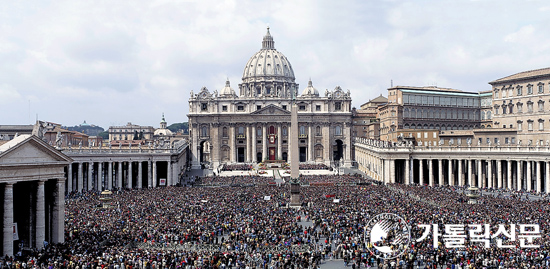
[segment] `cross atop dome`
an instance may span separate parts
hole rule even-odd
[[[269,25],[267,28],[267,32],[265,36],[263,38],[262,45],[262,49],[275,49],[274,47],[274,43],[273,38],[270,33],[269,29],[270,29]]]

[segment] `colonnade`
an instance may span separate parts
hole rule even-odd
[[[104,161],[74,162],[67,167],[67,192],[77,191],[115,189],[127,188],[129,189],[136,188],[140,189],[149,187],[166,186],[176,185],[178,182],[178,174],[175,172],[176,166],[169,161],[160,161],[150,160],[146,161]]]

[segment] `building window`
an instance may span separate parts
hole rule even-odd
[[[509,138],[507,137],[505,137],[505,144],[509,144]]]
[[[301,135],[305,135],[306,134],[305,131],[305,126],[300,126],[299,129],[299,134]]]
[[[543,131],[544,129],[544,120],[540,119],[539,122],[539,131]]]
[[[486,143],[489,144],[490,144],[490,138],[486,138]]]
[[[287,106],[286,105],[282,105],[282,109],[287,110]]]
[[[304,105],[300,105],[299,108],[300,111],[305,111],[306,110],[306,106]]]
[[[499,140],[498,142],[498,138],[494,138],[494,143],[497,144],[498,144]]]
[[[519,86],[517,88],[517,96],[521,96],[522,94],[522,88],[523,87]]]
[[[244,127],[240,126],[238,128],[238,135],[244,135]]]
[[[544,93],[544,88],[543,84],[539,84],[541,85],[538,85],[538,93]]]
[[[207,131],[207,127],[205,125],[204,127],[203,125],[202,130],[201,136],[203,137],[207,137],[208,135]]]
[[[223,105],[222,107],[222,111],[226,112],[227,110],[227,105]]]
[[[228,137],[228,134],[227,127],[223,127],[222,132],[223,137]]]
[[[317,126],[316,129],[316,135],[319,136],[321,135],[321,130],[320,126]],[[363,128],[365,128],[364,126]]]
[[[539,101],[538,104],[538,108],[539,112],[543,112],[544,110],[544,101]]]
[[[243,105],[239,105],[238,107],[237,105],[237,110],[240,111],[244,111],[244,106]]]
[[[257,110],[260,110],[262,106],[261,105],[257,105]]]
[[[506,114],[507,110],[506,108],[507,108],[504,104],[502,107],[502,114]]]
[[[257,128],[257,136],[260,137],[262,136],[262,129],[261,128]]]
[[[522,113],[522,104],[520,103],[517,104],[518,111],[516,112],[521,113]]]
[[[529,103],[527,103],[528,112],[533,112],[533,103],[531,102]]]
[[[518,131],[521,131],[522,129],[522,122],[520,121],[516,122],[518,123]]]
[[[257,91],[257,95],[261,95],[261,87],[257,87],[256,89]]]
[[[342,110],[341,103],[342,102],[335,102],[335,110],[337,111],[341,111]]]
[[[533,131],[533,121],[528,121],[528,131]]]
[[[511,144],[516,144],[516,140],[515,137],[512,137],[511,140]]]
[[[512,114],[513,112],[513,105],[509,105],[509,114]]]
[[[342,135],[341,128],[340,126],[336,126],[335,129],[335,135],[338,136]]]
[[[201,103],[201,109],[202,111],[206,111],[207,109],[207,103]]]
[[[529,95],[533,94],[533,89],[532,85],[529,85],[527,86],[528,90],[527,94]]]
[[[285,127],[287,126],[283,127],[282,132],[283,136],[287,136],[287,127]]]
[[[320,105],[316,105],[316,111],[321,111],[321,106]]]

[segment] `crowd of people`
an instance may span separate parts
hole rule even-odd
[[[345,174],[343,175],[300,175],[299,179],[301,183],[312,184],[324,184],[328,183],[335,184],[343,184],[358,183],[364,181],[363,177],[358,174]],[[284,177],[287,179],[290,177]]]
[[[233,185],[238,184],[242,185],[259,184],[267,184],[274,183],[275,181],[274,177],[263,176],[255,175],[239,175],[237,176],[209,176],[199,177],[195,182],[196,185]]]
[[[410,268],[414,266],[448,268],[548,268],[550,264],[549,226],[548,217],[550,207],[548,199],[527,200],[513,196],[483,195],[477,205],[463,202],[468,198],[456,187],[435,187],[392,184],[388,186],[372,184],[357,186],[310,186],[301,188],[301,198],[304,203],[301,208],[286,207],[290,194],[288,185],[257,185],[253,187],[226,187],[212,188],[190,187],[171,187],[127,190],[115,192],[110,209],[99,208],[98,194],[94,192],[73,195],[66,200],[65,243],[48,245],[45,249],[12,259],[3,259],[1,264],[19,268],[220,268],[317,268],[328,259],[341,259],[345,264],[355,268],[364,268],[375,265],[379,268]],[[417,243],[425,231],[419,224],[437,224],[441,233],[445,232],[445,224],[489,224],[493,235],[497,225],[524,224],[539,224],[541,237],[531,242],[541,246],[534,248],[522,248],[517,237],[515,241],[501,236],[491,239],[489,248],[467,239],[462,248],[446,248],[445,236],[434,239],[433,232]],[[403,218],[411,229],[411,243],[404,254],[395,259],[385,259],[382,252],[370,252],[366,246],[365,226],[372,217],[382,213],[393,213]],[[501,248],[494,243],[498,238],[513,248]]]
[[[234,164],[224,164],[222,168],[221,167],[221,171],[249,171],[253,169],[253,165],[249,164],[236,163]]]
[[[302,170],[329,170],[330,168],[330,167],[324,164],[308,164],[302,163],[300,164],[299,165],[299,169]]]

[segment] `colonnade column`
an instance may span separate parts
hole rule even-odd
[[[122,189],[123,185],[122,174],[122,162],[118,162],[117,180],[117,187],[118,189]]]
[[[137,188],[140,189],[142,188],[142,161],[139,161],[138,164],[138,175],[137,184]]]
[[[541,166],[540,161],[536,161],[536,185],[537,185],[535,189],[539,194],[542,190],[541,189]]]
[[[466,161],[468,165],[468,168],[467,181],[466,185],[472,186],[472,160],[469,159],[467,160]]]
[[[527,184],[526,189],[527,191],[531,191],[532,190],[532,186],[531,179],[532,181],[531,161],[527,161],[526,174],[527,172]]]
[[[268,159],[267,144],[267,128],[266,124],[263,124],[262,129],[262,161]],[[290,157],[290,154],[287,155]]]
[[[97,190],[100,191],[102,190],[103,176],[103,164],[104,163],[100,162],[98,164],[98,170],[96,186],[97,186]]]
[[[235,127],[234,125],[230,125],[230,162],[235,163],[236,161],[236,140]],[[149,187],[152,186],[150,183]]]
[[[308,129],[308,157],[308,161],[314,161],[314,152],[313,147],[314,149],[313,132],[313,127],[310,122]]]
[[[132,180],[133,178],[132,167],[132,163],[130,160],[128,163],[128,179],[127,186],[130,190],[131,189],[133,188],[133,184]]]
[[[423,160],[421,159],[419,159],[419,184],[422,185],[424,184],[423,175]]]
[[[492,168],[492,160],[488,160],[487,175],[488,187],[493,188],[494,188],[494,184]]]
[[[511,190],[513,189],[512,184],[512,162],[513,161],[509,160],[507,162],[507,188]]]
[[[89,162],[88,165],[88,175],[87,190],[92,190],[93,188],[93,162]]]
[[[544,162],[545,164],[545,191],[547,194],[550,193],[550,167],[549,162]]]
[[[147,187],[150,188],[153,186],[152,171],[152,161],[148,161],[148,183]]]
[[[277,133],[277,148],[278,146],[277,153],[277,158],[280,160],[282,160],[282,126],[280,125],[276,128],[278,128]]]
[[[482,160],[477,160],[478,166],[478,181],[476,186],[479,187],[485,187],[485,179],[483,175],[483,173]]]
[[[405,162],[405,178],[404,183],[408,185],[409,183],[410,185],[409,179],[410,181],[410,159],[406,159]]]
[[[65,210],[64,197],[63,193],[65,182],[64,178],[58,178],[57,180],[56,187],[54,195],[54,201],[52,221],[52,243],[64,243],[64,224]]]
[[[172,169],[171,160],[168,160],[167,165],[167,178],[166,182],[167,186],[171,186],[173,185],[172,180]]]
[[[458,169],[458,184],[459,186],[463,186],[465,185],[464,183],[462,169],[463,161],[459,159],[458,161],[457,159]]]
[[[517,163],[517,168],[516,175],[517,173],[516,180],[516,190],[520,191],[522,187],[523,177],[522,164],[523,164],[521,160],[518,160]]]
[[[9,182],[4,185],[4,203],[3,218],[4,216],[3,223],[3,256],[13,256],[13,196],[13,183]]]
[[[433,186],[434,184],[433,166],[433,160],[431,159],[429,159],[428,162],[429,181],[429,186]]]
[[[71,162],[68,166],[67,173],[68,182],[67,189],[69,193],[73,191],[73,186],[72,182],[73,178],[72,168],[72,164]]]
[[[394,183],[396,182],[395,173],[395,160],[391,159],[389,161],[389,181],[390,183]]]
[[[409,175],[409,179],[407,184],[411,184],[414,183],[414,160],[415,159],[412,158],[408,159],[409,165],[409,167],[411,168],[407,169],[407,174]]]
[[[153,188],[157,187],[157,162],[155,161],[153,161],[152,174],[152,186]]]
[[[497,160],[497,182],[498,188],[502,188],[502,162],[501,160]]]
[[[442,159],[438,159],[438,185],[442,186],[443,184],[444,186],[443,166],[442,168],[443,164],[443,163]]]
[[[82,192],[84,190],[83,183],[83,165],[82,163],[78,163],[78,178],[77,189],[75,189],[79,192]]]
[[[453,162],[455,162],[451,159],[449,159],[448,162],[448,185],[452,186],[454,185],[453,174]]]
[[[113,174],[113,163],[114,162],[110,161],[108,163],[108,177],[107,188],[108,190],[112,190]]]
[[[39,180],[37,182],[36,205],[36,233],[34,245],[37,249],[42,249],[44,245],[42,244],[45,240],[45,201],[45,192],[44,187],[45,181]]]

